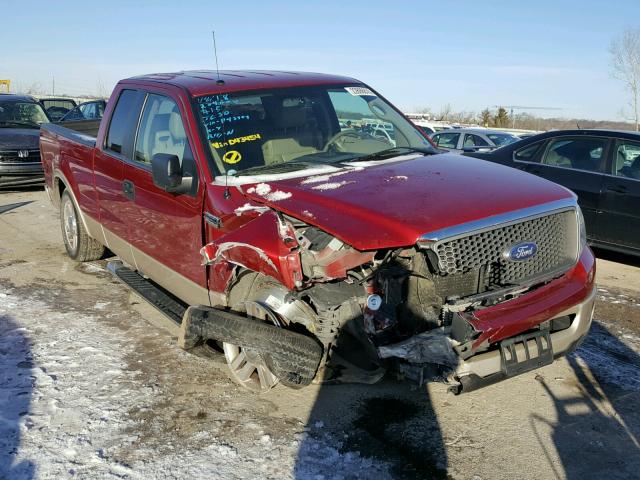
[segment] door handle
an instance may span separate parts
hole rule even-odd
[[[623,194],[627,193],[627,188],[623,186],[619,185],[615,185],[617,186],[608,186],[607,189],[609,191],[615,192],[616,193]]]
[[[131,200],[135,200],[135,187],[133,182],[128,180],[124,180],[122,186],[123,193],[125,197]]]

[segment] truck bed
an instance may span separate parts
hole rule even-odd
[[[100,120],[81,120],[77,121],[72,121],[57,123],[43,124],[42,127],[58,135],[61,135],[86,144],[86,141],[90,138],[92,139],[95,146],[95,140],[97,136],[100,124]]]

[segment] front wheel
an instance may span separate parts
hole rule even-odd
[[[61,196],[60,211],[60,215],[62,234],[64,244],[69,257],[76,261],[81,262],[90,261],[100,259],[103,255],[105,250],[104,246],[88,235],[79,217],[77,209],[71,196],[66,189]]]

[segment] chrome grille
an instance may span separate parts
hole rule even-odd
[[[0,151],[0,163],[31,163],[40,162],[40,153],[38,149],[29,149],[27,157],[19,157],[19,150],[5,151]]]
[[[462,274],[475,270],[479,272],[481,284],[485,287],[496,285],[516,285],[529,280],[565,270],[574,264],[577,258],[577,222],[575,209],[532,218],[483,231],[437,242],[431,247],[437,255],[441,274],[448,275]],[[539,250],[532,258],[522,261],[511,261],[503,253],[521,242],[535,242]]]

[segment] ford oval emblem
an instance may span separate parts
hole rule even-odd
[[[537,244],[533,242],[523,242],[508,248],[504,253],[505,258],[511,261],[518,262],[527,260],[535,256],[538,250]]]

